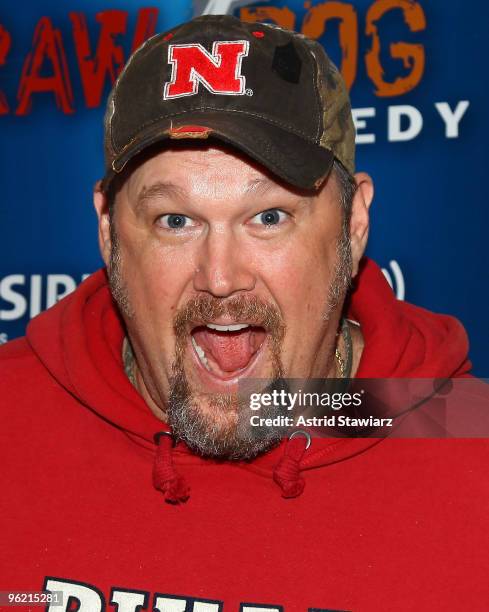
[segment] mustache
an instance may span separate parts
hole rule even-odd
[[[211,323],[221,316],[227,316],[237,323],[247,323],[251,325],[263,327],[267,332],[272,333],[276,341],[281,341],[285,333],[285,323],[277,307],[255,296],[239,295],[228,298],[218,298],[208,294],[202,294],[191,299],[175,314],[173,326],[176,337],[181,338],[187,335],[193,327]]]

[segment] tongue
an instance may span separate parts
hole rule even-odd
[[[207,357],[211,357],[216,362],[220,369],[226,372],[231,372],[244,368],[249,362],[260,346],[265,336],[265,332],[257,328],[253,329],[247,328],[247,329],[234,332],[222,332],[204,327],[196,329],[193,333],[194,338],[197,343],[204,351]]]

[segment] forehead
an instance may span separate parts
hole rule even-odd
[[[218,198],[232,194],[234,198],[254,192],[263,194],[265,191],[285,195],[302,197],[315,195],[315,192],[307,192],[296,189],[270,173],[267,169],[237,150],[218,143],[203,146],[199,145],[176,143],[178,145],[150,152],[137,161],[124,184],[125,190],[130,199],[139,195],[142,190],[150,188],[154,184],[163,182],[168,183],[191,195]]]

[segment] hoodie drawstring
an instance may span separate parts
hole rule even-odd
[[[166,502],[174,504],[184,503],[189,499],[190,489],[184,478],[178,474],[174,466],[172,454],[174,445],[174,439],[171,433],[163,431],[155,434],[154,439],[157,446],[153,469],[153,483],[155,488],[163,493]],[[296,431],[289,437],[284,450],[284,454],[273,470],[273,480],[280,486],[283,498],[294,498],[301,495],[306,484],[301,474],[300,463],[311,442],[310,435],[303,431]]]
[[[285,447],[284,454],[276,466],[273,472],[273,480],[279,485],[282,490],[282,497],[287,498],[294,498],[300,496],[304,490],[305,484],[304,478],[300,475],[300,464],[305,452],[309,447],[311,442],[310,435],[306,432],[298,430],[291,435],[288,440]]]
[[[153,466],[153,481],[154,487],[163,493],[166,502],[174,504],[184,503],[188,500],[190,493],[190,489],[183,477],[178,474],[173,464],[173,459],[172,454],[175,443],[172,433],[163,431],[155,434],[154,437],[155,444],[157,445],[156,454]]]

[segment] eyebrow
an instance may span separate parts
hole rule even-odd
[[[184,190],[170,182],[158,182],[148,186],[144,186],[139,193],[136,200],[136,211],[140,211],[144,207],[145,203],[154,198],[161,197],[179,199],[184,199]]]
[[[267,177],[260,177],[251,180],[245,190],[244,195],[252,195],[255,197],[261,197],[270,191],[274,192],[276,191],[280,195],[284,196],[289,195],[295,196],[300,198],[300,201],[306,201],[310,195],[303,190],[289,186],[285,187],[279,183]]]
[[[278,187],[278,185],[273,181],[267,178],[257,178],[250,181],[245,191],[245,195],[251,194],[256,195],[263,195],[269,190],[273,187]]]

